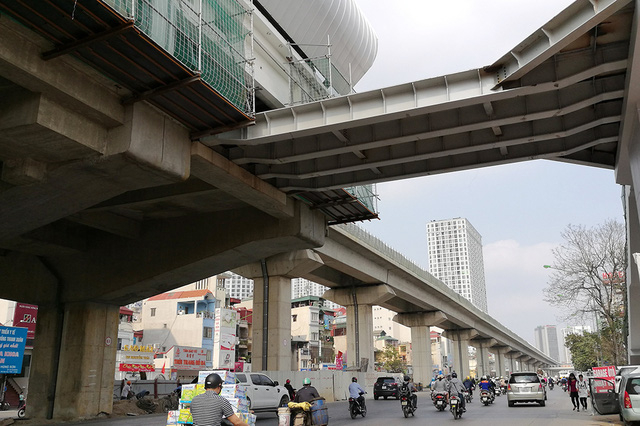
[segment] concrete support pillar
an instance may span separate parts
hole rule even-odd
[[[93,416],[101,412],[111,413],[112,409],[115,363],[116,358],[119,314],[119,306],[94,303],[68,303],[64,307],[41,305],[39,309],[33,360],[30,375],[28,415],[33,418],[67,420]]]
[[[477,353],[476,358],[478,375],[483,376],[483,375],[490,376],[489,357],[489,348],[495,345],[498,342],[494,339],[475,339],[472,343],[477,349]]]
[[[625,189],[627,197],[627,236],[629,255],[630,260],[626,276],[626,280],[628,295],[628,328],[629,332],[627,337],[628,359],[630,365],[635,365],[640,364],[640,333],[632,333],[631,330],[640,330],[640,276],[639,272],[640,268],[640,220],[635,192],[632,188],[628,187]]]
[[[471,340],[479,334],[475,329],[458,329],[456,330],[446,330],[446,337],[454,341],[454,371],[456,371],[459,377],[464,377],[470,373],[469,365],[468,348],[471,344]]]
[[[322,265],[322,261],[316,253],[310,250],[301,250],[271,257],[262,262],[249,265],[233,270],[240,275],[254,280],[253,315],[252,354],[252,362],[254,370],[284,371],[291,371],[291,279],[299,276]]]
[[[323,298],[347,307],[347,367],[351,369],[359,369],[363,371],[373,370],[374,356],[372,307],[383,303],[395,296],[395,292],[386,285],[379,285],[331,289],[323,293]]]
[[[520,358],[520,367],[521,365],[520,371],[530,371],[530,368],[528,363],[530,359],[530,357],[525,355]]]
[[[411,345],[412,353],[413,381],[424,385],[429,384],[433,374],[433,368],[431,346],[430,327],[439,325],[447,319],[444,313],[437,311],[432,312],[399,314],[394,317],[394,321],[411,328]]]
[[[513,372],[518,372],[522,371],[521,368],[521,364],[519,360],[523,353],[515,351],[510,353],[511,367]]]
[[[510,373],[510,369],[507,365],[507,361],[506,357],[511,348],[507,347],[498,347],[495,349],[496,367],[496,372],[498,377],[503,376],[507,377]]]

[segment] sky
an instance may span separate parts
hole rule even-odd
[[[542,267],[553,262],[552,249],[562,243],[561,233],[571,224],[593,227],[613,218],[623,222],[622,187],[616,184],[613,171],[550,161],[538,160],[520,163],[377,184],[379,219],[360,224],[368,231],[424,268],[428,269],[426,231],[427,221],[466,217],[482,236],[489,315],[534,345],[534,328],[540,325],[566,325],[559,320],[560,311],[543,301],[543,292],[551,271]],[[373,66],[355,86],[357,93],[482,67],[493,63],[569,5],[572,0],[451,0],[444,2],[432,0],[355,0],[378,36],[378,54]]]

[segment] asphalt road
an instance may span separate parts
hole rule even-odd
[[[467,411],[460,420],[455,420],[449,411],[439,412],[432,406],[428,391],[418,393],[419,402],[415,417],[404,418],[401,410],[399,401],[391,399],[387,400],[381,399],[376,401],[371,398],[367,399],[368,412],[366,418],[359,417],[351,419],[348,412],[348,403],[344,401],[327,404],[330,418],[329,425],[334,426],[348,425],[387,426],[401,424],[413,424],[454,425],[459,424],[485,426],[518,425],[516,426],[621,425],[617,415],[607,416],[592,415],[591,407],[586,411],[576,412],[572,411],[569,395],[558,388],[549,392],[547,404],[544,408],[534,404],[521,404],[511,408],[507,406],[506,396],[497,397],[495,403],[489,406],[483,406],[476,398],[471,404],[467,404]],[[165,426],[165,415],[149,415],[89,421],[78,423],[70,422],[66,424],[134,426]],[[278,426],[277,416],[273,413],[260,413],[258,419],[257,426]],[[36,424],[27,422],[17,424]]]

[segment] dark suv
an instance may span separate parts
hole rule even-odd
[[[376,401],[379,397],[383,397],[386,399],[391,396],[399,400],[399,396],[398,381],[393,377],[379,377],[374,385],[374,398]]]

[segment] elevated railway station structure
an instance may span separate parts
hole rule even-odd
[[[270,285],[256,287],[266,302],[266,327],[255,326],[254,348],[267,369],[280,368],[269,355],[286,354],[289,349],[265,335],[286,336],[289,317],[283,314],[287,277],[308,275],[331,285],[335,300],[351,299],[352,316],[367,318],[367,304],[386,304],[399,312],[398,320],[420,330],[441,323],[457,340],[497,348],[510,346],[525,365],[549,362],[505,331],[443,293],[431,301],[425,288],[440,288],[401,271],[404,280],[386,283],[379,273],[395,269],[390,262],[368,271],[347,270],[333,259],[332,250],[364,256],[331,226],[377,217],[372,183],[536,159],[546,159],[615,169],[617,182],[626,186],[630,254],[640,252],[638,107],[637,8],[632,0],[577,1],[488,67],[363,93],[353,93],[352,87],[374,62],[377,46],[375,34],[353,2],[250,0],[155,1],[149,0],[0,0],[0,297],[40,306],[29,390],[29,416],[36,418],[75,419],[111,410],[116,348],[109,343],[117,331],[118,307],[230,269],[244,269]],[[636,267],[629,270],[630,361],[640,363],[640,290]],[[349,345],[363,354],[369,350],[352,322]],[[405,286],[420,286],[424,299],[417,300]]]

